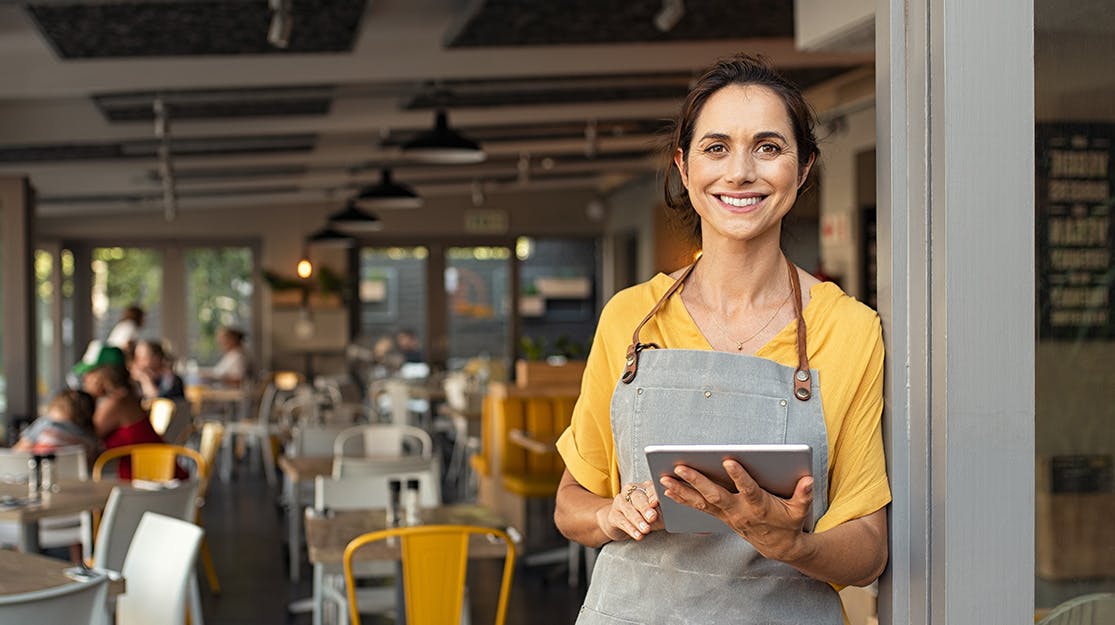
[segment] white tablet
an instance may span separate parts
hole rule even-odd
[[[808,445],[798,444],[744,445],[651,445],[644,448],[652,480],[658,496],[666,530],[672,533],[731,533],[731,529],[714,516],[675,502],[664,495],[664,488],[658,479],[664,474],[680,480],[674,472],[676,465],[683,464],[698,471],[732,492],[736,492],[735,485],[722,466],[723,461],[730,458],[738,461],[757,483],[768,492],[787,499],[791,497],[800,478],[811,475],[812,448]],[[812,531],[812,514],[807,517],[805,531]]]

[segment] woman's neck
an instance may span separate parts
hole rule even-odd
[[[708,307],[731,315],[740,307],[753,308],[784,299],[790,287],[786,260],[775,240],[773,245],[768,243],[724,241],[708,241],[689,281],[698,283],[698,290],[704,304]]]

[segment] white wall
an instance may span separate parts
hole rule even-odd
[[[875,110],[874,106],[843,116],[843,122],[835,126],[836,130],[826,137],[824,127],[819,128],[823,175],[820,186],[821,236],[821,261],[825,272],[840,278],[842,286],[850,294],[859,296],[862,292],[861,267],[860,215],[856,192],[855,158],[857,153],[875,147]]]

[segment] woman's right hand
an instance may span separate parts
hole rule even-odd
[[[640,540],[650,532],[664,529],[657,497],[653,485],[649,480],[641,483],[633,483],[625,484],[618,495],[614,497],[610,505],[601,506],[596,513],[597,524],[602,532],[612,541],[617,541],[631,539]]]

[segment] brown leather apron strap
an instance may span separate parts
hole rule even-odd
[[[657,344],[652,343],[644,344],[640,342],[639,335],[643,327],[658,311],[664,304],[681,286],[695,266],[696,262],[688,266],[657,302],[651,310],[636,327],[632,336],[632,341],[629,345],[626,352],[625,368],[620,380],[626,384],[630,384],[634,379],[637,373],[639,352],[647,348],[659,348]]]
[[[811,376],[806,347],[806,326],[802,309],[800,280],[795,266],[790,260],[786,259],[790,276],[795,315],[797,322],[797,338],[798,366],[794,376],[794,396],[801,401],[808,401],[811,397]]]

